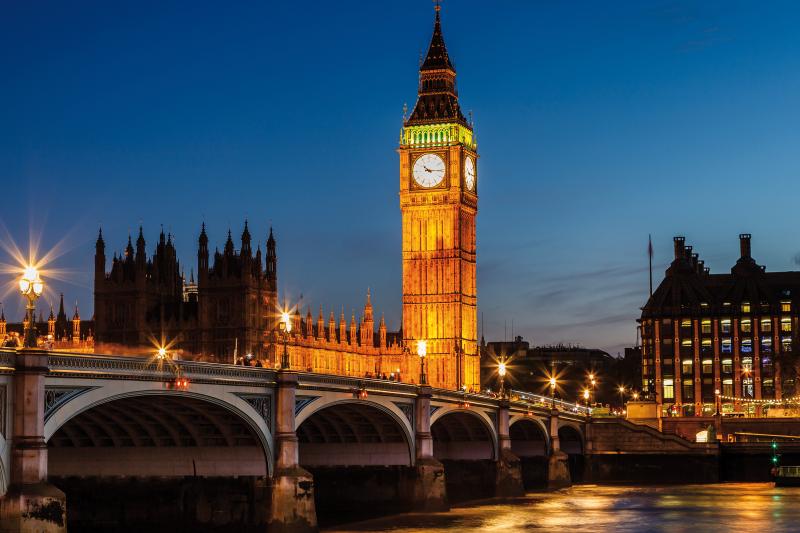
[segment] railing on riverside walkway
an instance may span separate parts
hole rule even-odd
[[[554,407],[561,411],[569,412],[585,416],[591,415],[592,409],[573,402],[567,402],[559,399],[555,399],[545,396],[512,389],[511,394],[512,400],[518,397],[519,401],[530,403],[533,406],[547,408]]]

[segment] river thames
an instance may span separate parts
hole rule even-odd
[[[800,531],[800,488],[775,488],[772,483],[726,483],[724,484],[644,487],[581,485],[553,493],[530,493],[526,497],[500,503],[492,502],[454,508],[449,513],[427,514],[406,514],[341,526],[325,531],[387,531],[404,533],[472,531],[581,531],[585,532],[606,531],[634,532],[657,531],[724,531],[728,532],[785,531]]]

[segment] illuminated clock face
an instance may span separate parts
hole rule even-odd
[[[474,192],[475,188],[476,178],[476,171],[474,162],[473,157],[467,156],[465,160],[464,169],[464,177],[465,183],[467,190]]]
[[[415,162],[413,168],[413,177],[417,184],[427,188],[434,187],[440,184],[444,178],[445,174],[445,161],[438,155],[430,153],[420,156]]]

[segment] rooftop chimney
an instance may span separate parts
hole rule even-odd
[[[739,234],[740,244],[740,250],[741,258],[746,259],[751,258],[751,234]]]
[[[685,243],[685,237],[681,236],[677,236],[673,238],[674,244],[674,253],[675,259],[680,259],[684,257],[685,253],[684,249]]]
[[[693,247],[691,246],[685,246],[685,259],[691,262],[692,258],[692,253]]]

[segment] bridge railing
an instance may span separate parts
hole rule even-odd
[[[591,415],[591,408],[572,402],[568,402],[558,399],[552,399],[549,397],[532,393],[511,389],[512,400],[516,396],[521,401],[536,407],[550,408],[554,406],[560,411],[565,411],[583,416],[587,416]]]

